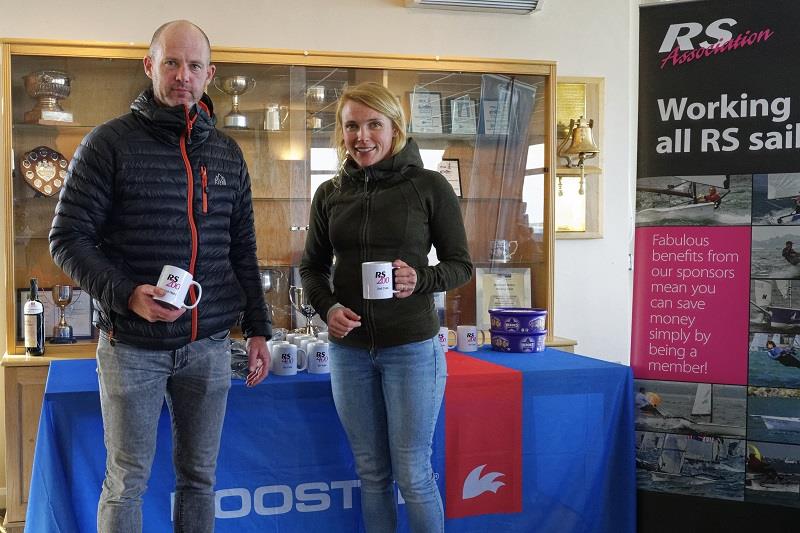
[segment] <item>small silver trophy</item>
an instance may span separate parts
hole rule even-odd
[[[270,317],[274,320],[274,308],[270,301],[270,295],[276,288],[275,286],[277,281],[275,276],[278,274],[282,275],[282,272],[271,269],[263,269],[259,271],[263,295],[268,306]]]
[[[76,341],[73,335],[73,327],[67,323],[65,313],[66,307],[72,302],[73,294],[73,289],[71,285],[54,285],[51,292],[54,304],[59,308],[59,320],[53,328],[53,333],[51,343],[58,344],[68,344],[75,343]]]
[[[56,122],[70,123],[74,120],[72,113],[64,111],[58,101],[69,96],[71,89],[71,76],[65,72],[54,70],[43,70],[31,73],[23,77],[26,92],[30,96],[39,100],[36,105],[31,111],[25,112],[24,119],[25,123]]]
[[[239,97],[253,88],[256,84],[256,79],[241,75],[235,75],[224,77],[214,77],[214,86],[220,91],[232,97],[232,110],[224,118],[223,123],[226,128],[247,128],[247,117],[239,111]]]
[[[291,285],[289,291],[290,302],[297,311],[306,318],[306,325],[295,329],[294,332],[315,335],[318,331],[318,327],[312,324],[312,319],[316,313],[315,309],[306,301],[303,288]]]

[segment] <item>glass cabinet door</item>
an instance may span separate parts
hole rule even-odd
[[[517,307],[548,307],[548,283],[549,255],[544,246],[543,207],[545,198],[543,189],[545,132],[546,86],[544,76],[514,76],[485,73],[398,71],[387,71],[387,84],[403,102],[409,118],[409,135],[419,143],[425,167],[443,172],[450,180],[459,196],[471,254],[476,271],[469,284],[447,293],[444,304],[444,321],[450,329],[459,324],[476,324],[482,329],[490,329],[487,308],[494,306]],[[536,169],[539,180],[533,173],[525,169]]]
[[[552,228],[550,212],[553,66],[544,63],[531,68],[521,62],[505,64],[501,73],[491,72],[492,60],[479,62],[487,71],[433,69],[431,60],[364,57],[320,57],[225,50],[215,54],[216,76],[208,90],[220,128],[241,146],[250,173],[264,298],[271,304],[275,327],[293,329],[306,323],[290,303],[290,287],[300,285],[298,267],[304,247],[311,200],[318,186],[338,171],[333,141],[336,103],[346,86],[366,81],[381,83],[395,94],[408,116],[408,135],[418,143],[425,167],[444,173],[459,198],[476,273],[468,284],[437,298],[445,325],[476,324],[488,330],[487,305],[550,307],[552,302]],[[43,146],[48,157],[57,154],[69,162],[82,138],[95,126],[129,111],[131,101],[151,82],[143,73],[141,57],[145,50],[121,46],[109,52],[102,48],[4,43],[2,48],[10,66],[6,89],[12,106],[2,115],[4,128],[11,133],[5,173],[11,184],[6,190],[13,207],[4,215],[13,229],[6,234],[13,242],[13,255],[5,264],[9,299],[8,353],[23,353],[20,318],[29,278],[37,277],[42,288],[74,283],[51,261],[47,237],[63,175],[62,158],[56,157],[49,191],[27,178],[26,156]],[[69,77],[70,92],[56,101],[68,115],[55,115],[56,121],[30,118],[37,103],[24,77],[45,71],[60,71]],[[95,341],[89,296],[79,292],[70,309],[82,350]],[[51,304],[53,316],[47,318],[48,330],[55,324],[56,311]],[[534,73],[510,74],[511,67]],[[52,105],[39,96],[39,105]]]
[[[45,306],[45,336],[50,338],[61,315],[52,290],[57,285],[73,285],[72,281],[54,263],[49,254],[48,234],[68,163],[82,139],[93,127],[127,111],[132,101],[149,81],[143,73],[141,60],[86,58],[21,54],[11,56],[9,81],[11,98],[10,117],[10,155],[9,159],[12,206],[7,219],[13,226],[13,258],[7,274],[10,301],[7,333],[9,353],[24,353],[21,322],[21,308],[28,294],[29,278],[37,277],[40,290],[39,296]],[[76,287],[65,309],[66,318],[79,344],[92,343],[96,338],[96,330],[91,326],[92,310],[91,297]],[[58,89],[48,85],[54,78],[61,82]],[[60,344],[59,350],[71,350]],[[53,350],[48,341],[48,352]]]

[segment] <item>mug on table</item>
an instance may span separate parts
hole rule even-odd
[[[455,348],[457,344],[457,335],[455,331],[451,330],[446,327],[440,327],[438,334],[438,339],[444,353],[448,352],[450,348]],[[451,342],[451,338],[452,340],[452,345]]]
[[[284,341],[277,341],[272,344],[271,351],[271,359],[270,372],[276,375],[285,376],[296,375],[298,371],[306,370],[307,366],[307,359],[304,352],[295,345]]]
[[[311,342],[306,345],[307,363],[308,372],[315,374],[323,374],[330,373],[329,358],[329,344],[326,342],[317,340]]]
[[[486,343],[486,341],[488,334],[482,330],[478,330],[475,325],[460,325],[456,327],[457,343],[457,350],[463,352],[472,352],[477,351],[478,347]],[[478,339],[480,336],[480,342]]]

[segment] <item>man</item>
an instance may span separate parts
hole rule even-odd
[[[98,302],[97,325],[101,331],[97,353],[107,464],[97,518],[98,530],[107,533],[142,531],[141,505],[155,450],[156,427],[165,396],[172,419],[176,488],[172,515],[175,531],[213,532],[215,468],[230,379],[230,346],[228,331],[244,308],[241,326],[247,342],[250,386],[260,383],[268,374],[269,356],[266,344],[272,328],[260,288],[249,176],[239,146],[215,129],[212,102],[204,92],[214,75],[209,42],[202,30],[188,21],[174,21],[161,26],[154,34],[143,68],[153,85],[136,98],[129,113],[94,129],[76,151],[58,203],[50,235],[50,249],[56,263]],[[202,301],[191,311],[163,306],[153,298],[165,292],[154,285],[166,263],[187,270],[202,287]],[[198,298],[192,288],[190,304]]]
[[[653,404],[648,396],[644,387],[640,387],[637,394],[635,396],[635,407],[639,410],[643,412],[654,414],[661,415],[663,416],[656,406]]]
[[[712,203],[716,203],[720,201],[722,197],[719,193],[716,187],[710,186],[707,194],[697,198],[698,203],[699,202]]]
[[[782,250],[782,257],[786,260],[793,265],[797,265],[800,260],[800,255],[797,251],[793,249],[793,241],[786,241],[785,246]]]

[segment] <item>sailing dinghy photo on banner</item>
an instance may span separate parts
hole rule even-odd
[[[641,490],[795,507],[800,508],[800,147],[800,63],[791,55],[800,48],[800,3],[793,1],[710,0],[641,6],[640,11],[639,92],[633,318],[630,361],[636,378],[637,479]]]

